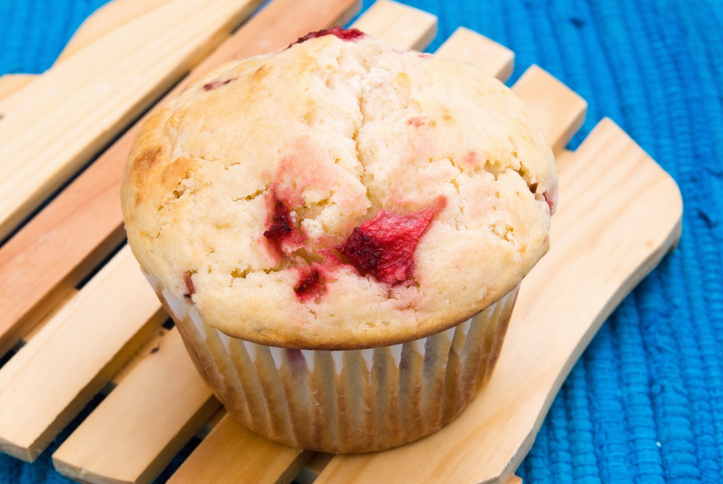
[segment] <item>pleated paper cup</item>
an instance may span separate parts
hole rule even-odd
[[[438,334],[390,346],[340,351],[290,349],[263,345],[228,336],[204,322],[193,302],[175,297],[156,277],[147,276],[164,306],[175,322],[194,363],[229,412],[243,425],[266,438],[289,446],[333,453],[353,453],[383,450],[414,441],[438,430],[459,415],[490,375],[500,352],[519,286],[474,317]]]

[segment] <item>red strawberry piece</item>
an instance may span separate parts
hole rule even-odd
[[[303,302],[321,295],[324,289],[324,283],[322,275],[319,270],[315,268],[300,272],[300,279],[294,287],[294,291],[299,299]]]
[[[365,34],[359,30],[354,28],[348,29],[343,29],[337,26],[330,29],[321,30],[310,33],[300,38],[288,47],[297,44],[302,43],[308,40],[328,35],[333,35],[345,41],[352,41],[364,36]]]
[[[277,200],[274,206],[274,211],[271,217],[271,221],[269,229],[264,232],[264,236],[270,241],[280,248],[281,244],[285,238],[289,236],[293,231],[290,213],[285,204],[279,200]]]
[[[413,265],[413,254],[419,240],[427,229],[433,217],[443,207],[438,202],[418,212],[404,215],[395,214],[382,209],[375,218],[364,223],[359,227],[355,228],[350,236],[338,249],[343,254],[349,258],[361,271],[371,274],[380,280],[392,284],[405,281],[411,277]]]

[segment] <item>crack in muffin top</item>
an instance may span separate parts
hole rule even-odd
[[[128,240],[144,271],[159,278],[175,296],[194,302],[203,321],[234,337],[274,346],[317,349],[346,349],[395,344],[437,333],[471,317],[513,289],[547,250],[550,216],[556,203],[557,181],[553,156],[544,136],[520,100],[506,86],[465,64],[424,54],[397,51],[368,36],[355,36],[350,40],[328,35],[310,38],[277,53],[225,64],[195,83],[167,105],[156,110],[144,124],[126,165],[121,193]]]

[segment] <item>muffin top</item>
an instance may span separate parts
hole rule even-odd
[[[271,346],[317,349],[347,349],[394,344],[434,334],[467,319],[511,291],[548,249],[550,218],[556,204],[557,178],[551,148],[523,104],[506,86],[468,65],[416,52],[401,52],[358,32],[337,30],[307,37],[280,52],[222,65],[152,114],[144,124],[126,164],[121,195],[128,240],[144,271],[159,278],[173,294],[195,304],[203,321],[231,336]]]

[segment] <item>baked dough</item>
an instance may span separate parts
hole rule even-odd
[[[557,180],[553,155],[543,134],[521,101],[506,86],[465,64],[416,52],[399,52],[368,36],[348,41],[328,35],[301,42],[277,53],[223,65],[186,89],[179,97],[154,112],[144,124],[126,165],[121,195],[128,240],[144,271],[158,278],[176,297],[192,301],[204,322],[230,336],[270,346],[309,349],[347,349],[391,345],[435,334],[466,320],[510,292],[547,251],[550,216],[556,204]],[[400,247],[409,257],[386,272],[374,270],[343,254],[348,238],[382,222],[388,239],[395,239],[394,226],[413,225]]]

